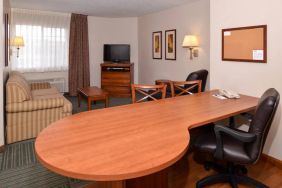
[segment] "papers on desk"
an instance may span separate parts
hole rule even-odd
[[[227,97],[225,97],[219,94],[213,94],[212,96],[222,100],[227,99]]]

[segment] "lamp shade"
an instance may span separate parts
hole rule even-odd
[[[182,45],[184,47],[195,47],[199,46],[198,40],[196,36],[192,35],[186,35],[184,38]]]
[[[12,45],[15,46],[20,47],[24,46],[24,41],[23,37],[20,36],[16,36],[12,41]]]

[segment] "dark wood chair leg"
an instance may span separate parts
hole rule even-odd
[[[106,109],[109,105],[109,102],[108,97],[106,97],[105,102],[105,107]]]
[[[78,101],[78,107],[80,107],[81,103],[81,95],[78,91],[78,99],[77,97]]]
[[[88,111],[92,110],[91,109],[91,100],[92,99],[88,98]]]

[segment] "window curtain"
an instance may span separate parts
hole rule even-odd
[[[15,36],[22,36],[24,40],[24,46],[19,48],[19,57],[16,57],[16,47],[13,47],[13,51],[11,69],[23,72],[39,72],[62,71],[68,71],[68,60],[69,36],[70,18],[70,14],[57,13],[33,10],[19,9],[12,9],[11,26],[11,36],[12,40]]]
[[[86,87],[90,85],[89,60],[89,51],[88,28],[88,24],[87,17],[86,15],[72,14],[71,17],[69,47],[69,93],[72,97],[77,95],[77,89],[80,88]]]

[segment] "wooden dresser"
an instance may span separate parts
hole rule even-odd
[[[134,63],[103,63],[99,66],[101,66],[101,88],[109,93],[110,96],[121,97],[130,97],[131,95],[131,84],[134,83]]]

